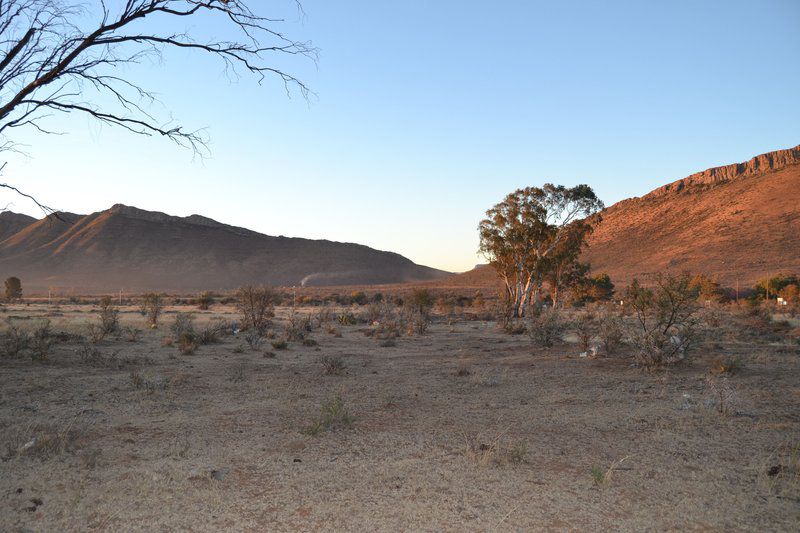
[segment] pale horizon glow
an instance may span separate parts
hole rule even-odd
[[[212,156],[204,161],[162,139],[138,137],[76,115],[53,118],[47,125],[66,134],[46,137],[28,129],[15,138],[29,155],[10,154],[2,179],[57,209],[86,215],[119,203],[178,216],[196,214],[268,234],[359,243],[404,255],[415,262],[449,271],[467,271],[479,262],[477,226],[486,210],[516,188],[550,182],[568,185],[589,183],[607,206],[710,167],[744,161],[760,153],[800,145],[800,110],[796,104],[800,88],[800,3],[793,0],[646,3],[638,2],[535,2],[531,1],[404,3],[302,1],[307,17],[290,19],[281,29],[296,39],[311,39],[321,51],[318,67],[301,59],[280,64],[302,78],[318,95],[307,102],[296,94],[289,100],[277,79],[260,86],[251,78],[230,79],[217,62],[201,56],[169,53],[162,64],[144,64],[129,73],[157,93],[167,112],[188,129],[207,128]],[[1,200],[12,211],[42,217],[32,203],[5,191]],[[270,16],[272,6],[258,2],[258,11]]]

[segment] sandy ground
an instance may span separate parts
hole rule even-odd
[[[0,357],[0,531],[171,530],[219,531],[372,530],[452,531],[527,530],[796,530],[800,521],[800,346],[790,340],[758,340],[733,322],[700,350],[689,367],[651,373],[631,367],[628,357],[579,358],[575,343],[537,350],[527,337],[501,334],[494,323],[437,320],[426,335],[400,338],[392,348],[362,334],[363,325],[341,327],[342,337],[315,330],[316,347],[290,343],[288,350],[244,349],[241,333],[186,356],[161,343],[172,317],[167,313],[159,330],[145,330],[137,343],[109,339],[96,347],[102,355],[116,354],[125,368],[90,364],[80,358],[83,341],[69,340],[54,347],[47,363]],[[96,317],[88,306],[4,308],[4,314],[27,324],[48,314],[55,330],[77,331]],[[353,424],[311,435],[306,431],[320,416],[321,405],[339,396]],[[713,356],[740,354],[745,368],[730,377],[716,378],[715,387],[724,394],[724,414],[719,412],[719,395],[708,383]],[[19,452],[20,446],[48,435],[64,435],[65,449]],[[339,356],[347,367],[340,375],[324,375],[320,361],[323,356]],[[214,316],[235,319],[232,307],[196,313],[200,324]],[[129,308],[122,315],[123,324],[143,327],[142,317]],[[159,390],[139,390],[130,376],[133,369]]]

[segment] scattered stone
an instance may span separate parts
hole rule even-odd
[[[223,481],[227,475],[229,470],[225,469],[221,469],[219,470],[211,470],[210,475],[213,480],[219,481]]]

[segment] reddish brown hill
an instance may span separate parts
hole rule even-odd
[[[735,286],[737,278],[743,287],[750,286],[761,277],[783,271],[800,272],[800,147],[759,155],[747,162],[709,169],[661,187],[642,197],[622,201],[603,211],[603,219],[590,239],[590,246],[583,259],[591,263],[593,272],[607,272],[618,286],[625,286],[633,277],[664,270],[702,272],[715,276],[726,286]],[[441,284],[452,287],[494,287],[498,282],[492,268],[480,266],[472,271],[443,280]]]
[[[0,242],[0,272],[18,275],[29,292],[54,287],[79,291],[144,290],[149,289],[187,291],[230,289],[248,283],[279,285],[357,285],[424,281],[444,277],[449,273],[418,265],[395,253],[379,251],[362,245],[319,240],[267,236],[245,229],[226,225],[198,215],[183,218],[117,205],[108,210],[84,216],[65,213],[32,222]],[[0,220],[0,232],[11,232],[10,227]]]
[[[625,200],[605,209],[603,219],[590,239],[590,247],[585,257],[592,265],[593,271],[609,273],[617,284],[626,283],[636,276],[663,270],[703,272],[718,277],[723,284],[733,286],[737,279],[745,286],[764,276],[782,271],[800,271],[800,147],[759,155],[747,162],[709,169],[662,187],[642,197]]]

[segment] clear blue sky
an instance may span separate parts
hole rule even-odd
[[[306,81],[318,95],[308,103],[297,95],[288,100],[275,80],[260,87],[247,76],[232,83],[212,59],[177,52],[133,72],[144,85],[154,90],[175,119],[190,128],[207,127],[213,156],[205,162],[161,139],[138,138],[77,116],[51,123],[69,135],[48,138],[28,132],[17,139],[28,144],[28,158],[10,157],[4,178],[61,209],[81,213],[102,210],[117,202],[178,215],[200,214],[270,234],[357,242],[401,253],[417,262],[459,272],[478,263],[476,227],[485,210],[517,187],[545,183],[590,184],[607,204],[644,193],[662,184],[712,166],[740,161],[762,152],[800,144],[800,4],[799,0],[627,2],[455,1],[399,2],[304,0],[306,19],[295,16],[282,28],[294,38],[311,39],[321,50],[318,67],[300,60],[282,64]],[[260,13],[286,12],[289,1],[252,2]],[[8,195],[12,210],[38,214],[32,206]]]

